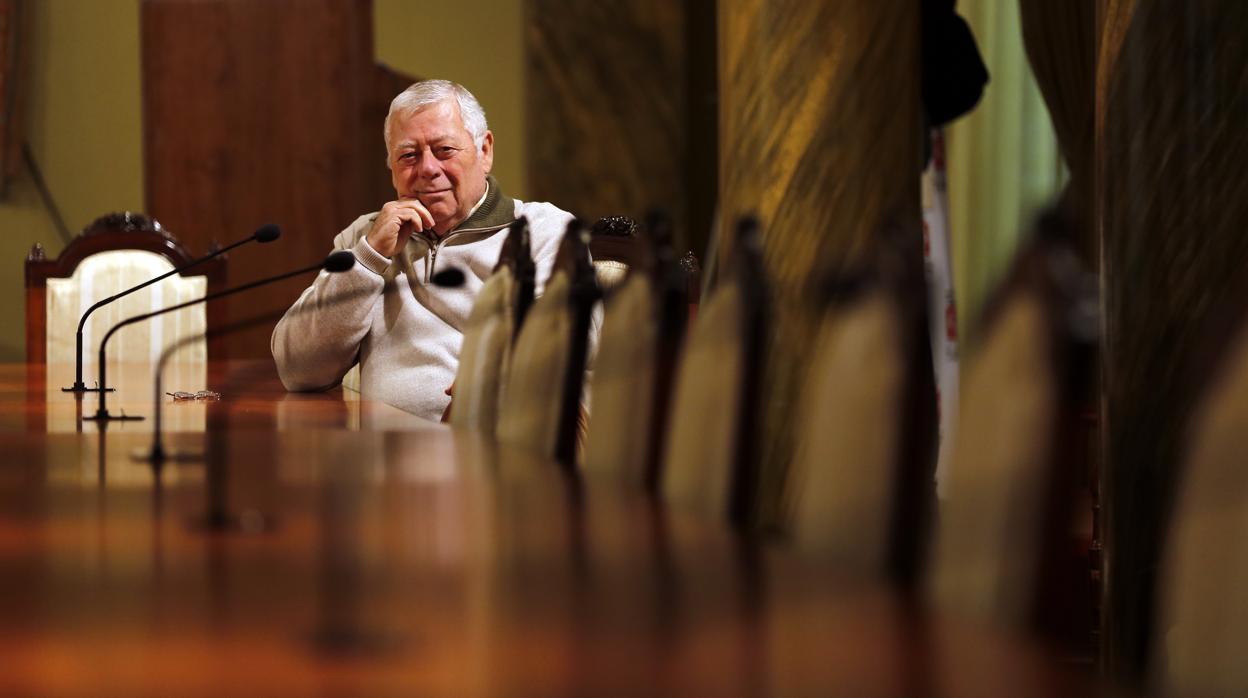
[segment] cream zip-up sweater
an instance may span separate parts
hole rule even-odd
[[[352,250],[358,263],[348,272],[332,274],[322,271],[276,325],[270,345],[282,383],[291,391],[323,390],[335,386],[358,360],[361,368],[360,389],[363,396],[390,404],[432,421],[439,420],[450,399],[443,392],[454,382],[464,327],[479,290],[496,265],[508,224],[524,215],[529,221],[538,292],[550,273],[560,241],[573,216],[548,203],[530,203],[505,198],[493,177],[483,203],[456,229],[436,241],[415,234],[392,260],[374,251],[365,239],[378,213],[362,215],[334,239],[334,250]],[[458,288],[439,288],[427,282],[435,272],[455,266],[465,273],[465,283]]]

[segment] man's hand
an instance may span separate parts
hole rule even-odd
[[[432,216],[424,206],[416,199],[402,199],[385,203],[366,238],[370,246],[381,255],[390,258],[403,249],[413,232],[431,230],[435,224]]]

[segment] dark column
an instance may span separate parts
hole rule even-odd
[[[1248,115],[1248,46],[1242,35],[1248,24],[1248,5],[1238,0],[1162,0],[1136,4],[1120,48],[1102,43],[1103,58],[1117,51],[1099,112],[1103,225],[1105,412],[1106,463],[1103,492],[1107,517],[1106,658],[1115,674],[1131,678],[1142,676],[1149,651],[1165,633],[1152,624],[1158,566],[1181,469],[1184,447],[1201,394],[1208,387],[1229,330],[1243,317],[1248,301],[1243,281],[1248,264],[1248,141],[1243,134]]]

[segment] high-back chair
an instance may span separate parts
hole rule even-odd
[[[1197,367],[1196,384],[1207,386],[1194,420],[1179,476],[1177,499],[1171,515],[1168,538],[1161,559],[1156,620],[1152,629],[1151,678],[1160,694],[1216,696],[1248,695],[1248,670],[1242,657],[1248,644],[1248,536],[1248,422],[1248,324],[1241,319],[1216,326],[1209,349],[1223,355]]]
[[[1024,247],[1006,281],[989,302],[982,326],[982,342],[968,363],[963,382],[958,427],[949,468],[947,499],[940,503],[938,532],[930,578],[931,601],[941,610],[1020,632],[1036,632],[1054,638],[1067,613],[1064,574],[1069,545],[1071,512],[1088,444],[1079,439],[1081,411],[1091,372],[1091,348],[1096,329],[1095,283],[1080,267],[1072,242],[1073,234],[1055,213],[1041,217],[1036,233]]]
[[[584,467],[587,472],[613,473],[633,486],[656,492],[666,429],[672,377],[686,322],[688,304],[684,269],[679,266],[672,249],[670,224],[663,218],[652,215],[636,241],[638,252],[626,278],[616,286],[615,291],[606,301],[602,333],[591,381],[593,404],[586,445]]]
[[[597,281],[604,295],[608,295],[623,282],[631,267],[648,253],[642,249],[637,222],[627,216],[609,216],[598,219],[591,228],[590,250]]]
[[[786,482],[786,498],[791,516],[791,531],[799,547],[834,560],[845,574],[910,584],[916,577],[935,491],[936,417],[934,374],[928,338],[921,236],[916,230],[895,225],[882,229],[874,253],[860,268],[828,275],[815,296],[825,303],[800,404],[796,454]]]
[[[77,326],[82,315],[94,303],[194,260],[193,256],[158,222],[143,215],[126,212],[99,217],[65,247],[57,259],[47,259],[38,245],[26,261],[26,350],[28,363],[71,363],[75,362]],[[104,306],[90,316],[83,329],[85,362],[92,363],[99,340],[112,326],[126,318],[193,299],[225,287],[226,258],[217,257],[195,265],[193,274],[174,276]],[[221,321],[213,304],[193,306],[122,330],[109,343],[109,357],[122,361],[155,361],[163,349],[180,338],[201,333]],[[209,347],[201,340],[178,351],[181,359],[206,360]],[[216,343],[211,347],[214,358],[224,354]]]
[[[543,295],[534,302],[525,319],[515,343],[508,375],[501,399],[497,430],[498,441],[554,459],[569,468],[575,467],[582,422],[582,392],[589,348],[593,308],[600,295],[590,258],[588,231],[581,221],[573,221],[569,225],[558,250],[551,274],[545,285]]]
[[[514,340],[518,335],[534,297],[535,267],[531,254],[530,232],[526,219],[521,218],[510,226],[494,270],[481,289],[466,324],[456,377],[450,421],[453,425],[481,430],[491,435],[495,432],[502,388],[506,383]]]
[[[662,473],[662,495],[676,507],[715,517],[726,517],[734,526],[749,526],[755,517],[757,480],[756,416],[759,410],[765,288],[756,220],[746,219],[739,222],[726,271],[693,322],[680,356]]]

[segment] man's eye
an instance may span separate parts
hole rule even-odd
[[[415,159],[417,153],[411,152],[400,154],[399,159],[401,161],[410,161]]]
[[[457,153],[459,149],[451,146],[445,146],[438,148],[437,152],[438,156],[443,158],[452,156]]]

